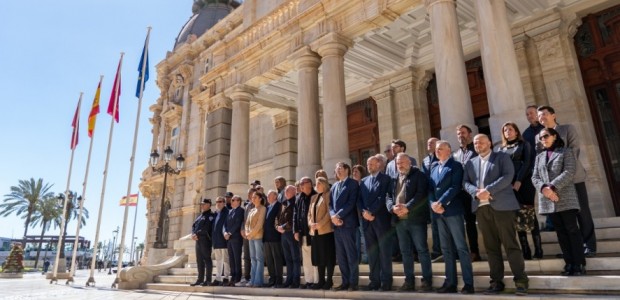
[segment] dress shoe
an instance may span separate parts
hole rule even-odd
[[[387,292],[392,291],[392,286],[390,285],[385,285],[381,286],[378,290],[380,292]]]
[[[489,295],[495,295],[500,293],[503,291],[504,291],[505,286],[503,282],[499,281],[495,282],[496,281],[492,281],[490,287],[485,290],[484,293],[484,294]]]
[[[208,281],[206,281],[202,283],[201,286],[206,287],[207,286],[211,286],[211,283]]]
[[[589,248],[585,248],[584,250],[584,254],[586,258],[591,258],[596,256],[596,251],[593,250]]]
[[[563,271],[561,273],[562,276],[571,276],[573,273],[572,267],[574,267],[570,264],[566,264],[564,267]]]
[[[579,276],[586,275],[586,271],[585,266],[586,265],[576,264],[572,266],[572,274],[569,275],[571,276]]]
[[[325,282],[318,282],[320,283],[316,283],[311,286],[310,289],[314,290],[318,290],[322,289],[325,284]]]
[[[215,280],[210,284],[213,286],[219,286],[223,284],[219,281],[217,280]]]
[[[359,286],[357,285],[353,285],[351,286],[348,287],[350,288],[346,289],[350,292],[357,291],[359,290]]]
[[[422,279],[421,284],[417,291],[420,292],[433,292],[432,283],[424,279]]]
[[[524,296],[528,295],[528,289],[525,287],[521,286],[517,286],[515,290],[515,295],[520,296]]]
[[[457,291],[457,290],[456,286],[449,286],[444,284],[442,287],[436,290],[437,293],[456,293]]]
[[[202,281],[197,281],[191,284],[189,285],[191,286],[195,286],[200,285],[204,282]]]
[[[223,279],[222,284],[222,286],[227,286],[229,284],[229,280],[227,279]]]
[[[431,262],[442,262],[443,260],[443,255],[441,254],[433,254],[431,257]]]
[[[481,261],[481,258],[479,254],[474,252],[473,251],[470,255],[471,260],[472,262]]]
[[[398,287],[398,292],[415,291],[415,285],[416,284],[412,283],[405,282],[399,289]]]
[[[334,291],[341,291],[348,290],[348,285],[341,285],[337,286],[331,289]]]
[[[366,288],[365,290],[371,291],[375,291],[379,289],[380,287],[380,285],[374,283],[370,283]]]
[[[331,280],[327,280],[329,281],[326,281],[324,285],[322,287],[323,290],[329,290],[331,289],[333,285],[333,281]]]
[[[461,290],[460,293],[463,294],[474,294],[475,292],[473,285],[465,284]]]

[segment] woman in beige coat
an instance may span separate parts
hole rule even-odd
[[[311,287],[316,290],[320,289],[329,290],[333,285],[332,279],[334,271],[336,258],[335,255],[335,245],[333,229],[329,212],[330,198],[330,193],[329,184],[326,178],[319,176],[316,180],[316,188],[317,194],[312,196],[308,214],[308,225],[309,225],[312,244],[311,250],[312,264],[317,267],[319,281]],[[327,280],[325,277],[327,269]]]
[[[262,192],[255,192],[251,199],[253,205],[255,206],[249,212],[244,228],[246,237],[249,241],[250,254],[251,260],[251,281],[245,286],[252,287],[262,287],[264,275],[264,263],[263,238],[263,227],[265,219],[266,209],[263,204],[266,197]]]

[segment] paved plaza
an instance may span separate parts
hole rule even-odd
[[[58,284],[51,284],[39,273],[31,273],[25,274],[23,279],[0,279],[0,299],[61,299],[65,300],[122,299],[158,299],[162,300],[183,299],[225,299],[229,300],[238,299],[256,300],[279,299],[293,300],[302,299],[336,299],[332,298],[290,297],[282,297],[251,295],[263,289],[242,289],[250,295],[243,295],[223,294],[215,295],[207,293],[142,290],[118,290],[110,288],[116,275],[107,275],[107,272],[95,273],[96,287],[84,287],[89,274],[87,270],[79,270],[76,274],[75,283],[71,285],[66,285],[64,280],[60,280]],[[530,295],[526,297],[518,297],[513,295],[487,296],[477,295],[450,295],[450,297],[467,300],[480,299],[542,299],[546,300],[567,299],[618,299],[617,296],[555,295]],[[436,294],[400,293],[396,298],[392,292],[389,298],[402,299],[446,299],[445,295]],[[380,293],[356,292],[351,294],[343,293],[338,299],[385,299]],[[242,288],[231,288],[238,294]]]

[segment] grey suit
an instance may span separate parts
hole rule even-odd
[[[576,166],[576,161],[570,149],[568,148],[561,148],[555,150],[548,159],[546,151],[537,155],[533,172],[532,181],[538,192],[539,198],[539,214],[548,214],[573,209],[580,209],[575,188],[573,182]],[[547,198],[542,193],[542,188],[547,185],[553,186],[558,195],[560,200],[557,202],[553,202]]]
[[[504,264],[502,254],[502,244],[506,254],[507,258],[514,277],[515,286],[527,289],[529,281],[524,269],[524,260],[516,237],[515,222],[516,212],[520,207],[513,191],[511,183],[514,175],[514,167],[509,155],[502,153],[491,152],[486,163],[486,173],[482,173],[480,168],[482,158],[478,156],[471,159],[465,164],[463,183],[466,191],[474,198],[480,185],[489,192],[492,198],[488,205],[480,206],[477,199],[472,202],[472,211],[475,211],[478,225],[483,237],[483,241],[487,252],[491,280],[492,284],[503,284],[504,272]],[[483,179],[481,181],[481,174],[485,174]]]

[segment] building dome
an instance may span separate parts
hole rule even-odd
[[[242,1],[230,0],[193,0],[192,10],[193,14],[182,28],[175,41],[174,49],[186,42],[191,35],[199,37],[211,28],[218,22],[225,17],[234,9],[239,6]]]

